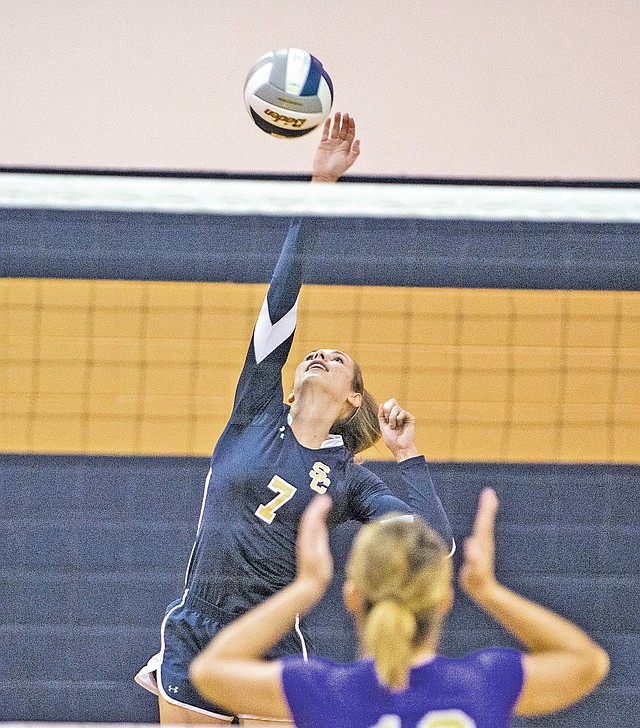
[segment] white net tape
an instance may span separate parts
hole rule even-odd
[[[101,176],[97,175],[0,173],[0,207],[94,210],[147,211],[175,213],[252,214],[277,215],[315,215],[449,219],[611,222],[640,222],[640,189],[608,188],[393,184],[356,183],[335,185],[311,184],[304,182],[186,179],[182,178]]]

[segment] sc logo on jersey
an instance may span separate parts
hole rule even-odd
[[[314,463],[313,467],[309,474],[311,478],[310,488],[317,492],[322,494],[326,492],[331,482],[327,476],[330,471],[329,467],[323,463],[318,461],[319,462]]]

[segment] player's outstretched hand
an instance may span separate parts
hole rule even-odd
[[[484,591],[496,584],[495,571],[495,544],[494,529],[498,505],[498,500],[495,492],[489,488],[485,488],[480,495],[477,512],[471,535],[464,541],[464,562],[459,574],[460,587],[470,596],[474,598],[481,596]]]
[[[321,140],[318,146],[313,166],[312,181],[327,182],[336,182],[355,162],[360,152],[360,142],[356,137],[355,120],[347,113],[336,112],[333,117],[329,116],[324,123]]]
[[[317,495],[307,507],[301,519],[297,537],[297,570],[296,579],[304,582],[320,594],[324,592],[332,579],[333,571],[333,562],[329,547],[329,536],[326,521],[327,516],[332,504],[331,498],[327,495]]]

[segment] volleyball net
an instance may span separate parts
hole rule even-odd
[[[640,189],[447,185],[338,184],[78,175],[0,174],[0,225],[3,253],[0,262],[0,356],[5,374],[0,382],[0,452],[31,452],[148,455],[208,455],[228,416],[233,392],[253,326],[291,216],[320,218],[320,243],[307,261],[308,275],[301,299],[298,330],[284,383],[292,381],[294,363],[318,345],[345,349],[361,364],[367,386],[380,401],[395,396],[417,415],[421,448],[436,460],[638,463],[640,434]],[[366,458],[386,458],[377,448],[365,454]]]

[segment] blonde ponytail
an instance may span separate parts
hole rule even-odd
[[[410,610],[395,601],[386,599],[376,603],[367,615],[364,628],[363,641],[366,653],[373,658],[380,681],[395,690],[406,687],[412,658],[413,644],[416,632],[416,617]],[[393,643],[393,650],[388,646]]]
[[[381,519],[364,526],[355,539],[346,569],[348,579],[352,581],[364,604],[364,620],[362,638],[365,653],[372,657],[381,682],[393,689],[400,689],[406,686],[414,650],[429,638],[441,615],[439,608],[447,597],[450,589],[452,570],[447,548],[441,538],[417,516],[390,514]]]

